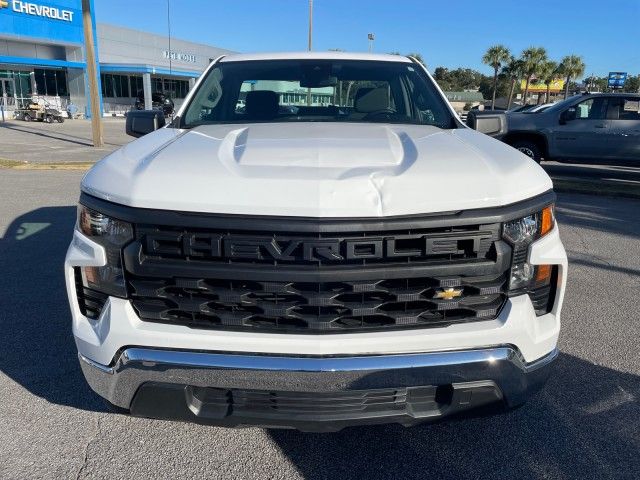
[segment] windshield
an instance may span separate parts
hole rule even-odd
[[[545,112],[549,112],[558,111],[564,109],[565,107],[575,103],[576,96],[573,96],[566,99],[556,103],[546,109],[545,108]]]
[[[250,123],[261,122],[375,122],[432,125],[442,128],[455,128],[456,124],[444,101],[429,78],[419,66],[412,63],[396,62],[340,60],[262,60],[260,61],[222,62],[210,70],[189,105],[183,117],[182,126],[187,128],[204,124]]]

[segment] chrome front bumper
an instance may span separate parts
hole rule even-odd
[[[509,346],[493,348],[417,354],[339,357],[292,357],[263,355],[225,354],[140,348],[129,348],[123,351],[112,366],[100,365],[79,354],[82,370],[91,388],[114,405],[129,409],[136,415],[232,426],[248,424],[318,430],[335,430],[351,424],[396,422],[408,425],[501,400],[509,406],[521,404],[546,381],[551,364],[558,354],[557,349],[534,363],[525,364],[517,350]],[[389,391],[394,392],[393,408],[382,408],[380,396]],[[233,396],[244,399],[243,409],[233,406]],[[301,400],[301,410],[292,407],[293,398]],[[338,404],[344,404],[346,398],[349,408],[338,412]],[[254,408],[247,410],[247,398],[252,399]],[[264,402],[256,407],[255,398]],[[371,411],[371,403],[379,405]],[[304,404],[312,399],[313,405]]]

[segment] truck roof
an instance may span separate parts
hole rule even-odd
[[[321,51],[316,52],[283,52],[261,53],[248,53],[232,54],[221,58],[221,62],[251,61],[260,60],[360,60],[383,61],[392,62],[411,63],[411,59],[403,55],[351,52]]]

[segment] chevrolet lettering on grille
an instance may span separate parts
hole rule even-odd
[[[163,257],[185,257],[203,259],[293,262],[341,262],[357,260],[387,260],[454,255],[462,255],[466,258],[476,258],[486,253],[486,244],[492,240],[491,232],[477,232],[458,235],[431,235],[427,234],[357,238],[285,238],[261,236],[247,236],[231,234],[150,232],[145,234],[143,240],[144,250],[147,255]]]

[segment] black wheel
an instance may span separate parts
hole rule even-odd
[[[46,115],[44,119],[45,122],[48,123],[53,123],[53,117],[50,115]]]
[[[62,116],[58,116],[60,117],[57,117],[57,122],[60,123],[64,123],[64,118]]]
[[[515,148],[532,159],[538,163],[540,163],[542,157],[542,153],[540,148],[535,142],[527,140],[520,140],[512,143],[511,146]]]
[[[24,117],[24,121],[26,122],[30,122],[32,121],[32,117],[28,114],[25,114]]]

